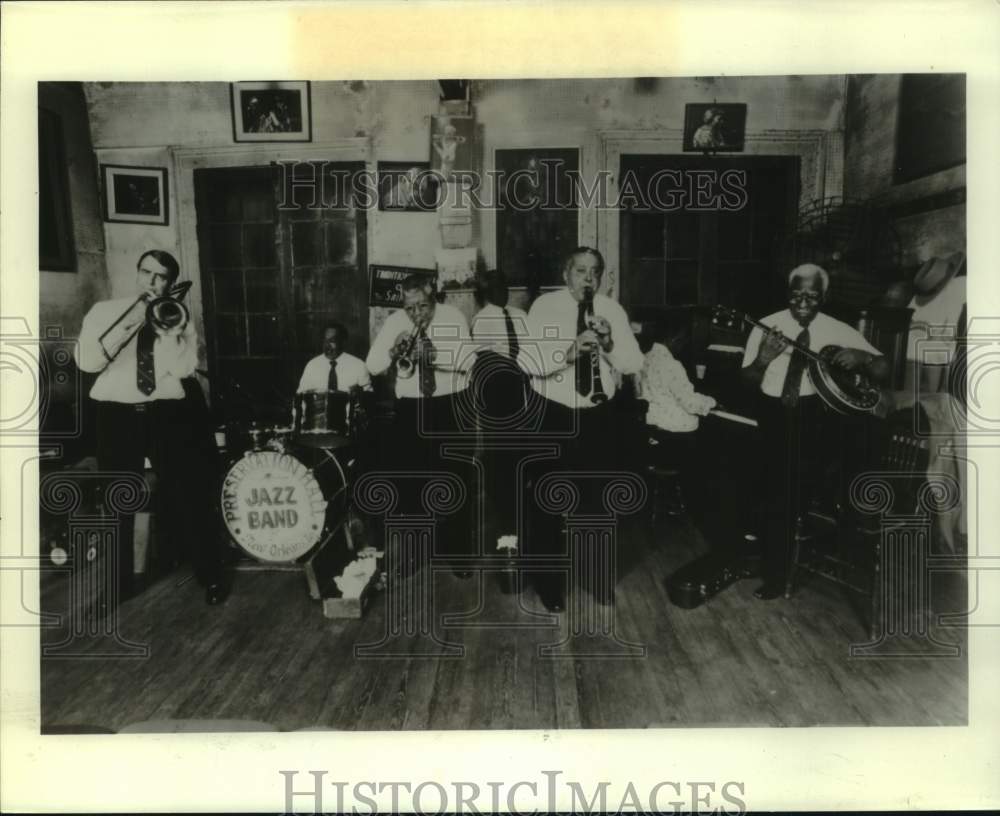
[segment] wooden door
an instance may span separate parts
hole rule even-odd
[[[655,173],[665,170],[687,174],[693,171],[711,170],[721,175],[727,169],[745,173],[746,205],[730,210],[720,207],[695,207],[690,195],[685,198],[683,206],[669,210],[658,207],[655,200],[647,199],[650,207],[631,207],[621,210],[620,267],[622,271],[622,301],[626,308],[647,309],[651,307],[702,306],[723,303],[756,314],[768,309],[784,289],[780,279],[784,271],[775,269],[779,238],[794,221],[798,197],[798,159],[794,157],[721,158],[717,157],[624,155],[621,164],[621,178],[632,172],[638,185],[645,190]]]
[[[199,169],[194,173],[207,348],[213,408],[217,421],[249,421],[284,423],[289,420],[292,395],[306,360],[320,352],[320,326],[328,320],[340,320],[350,331],[349,349],[364,356],[368,334],[364,211],[351,205],[278,209],[280,175],[271,166],[259,167]],[[356,165],[337,164],[326,168],[358,169]]]

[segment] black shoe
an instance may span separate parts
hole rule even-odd
[[[228,589],[220,582],[214,582],[207,585],[206,589],[205,598],[206,604],[214,606],[224,602],[228,595]]]
[[[776,599],[780,597],[784,594],[782,589],[776,585],[769,584],[765,582],[756,589],[753,594],[755,598],[766,601]]]

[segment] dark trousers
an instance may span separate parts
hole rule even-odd
[[[461,481],[465,490],[465,500],[455,511],[440,515],[435,552],[447,556],[470,555],[474,550],[471,509],[475,498],[474,469],[472,465],[443,455],[442,446],[450,442],[462,441],[456,410],[456,395],[445,395],[426,398],[397,398],[389,448],[383,464],[390,470],[399,474],[396,484],[400,497],[395,513],[422,515],[428,512],[423,501],[423,492],[427,482],[423,474],[435,471],[443,471],[453,475]],[[469,442],[475,437],[469,432]]]
[[[797,519],[806,509],[810,500],[828,485],[825,477],[835,457],[830,443],[837,425],[819,396],[802,397],[794,408],[784,407],[778,399],[763,397],[759,414],[763,445],[763,466],[759,476],[764,482],[766,517],[762,555],[762,575],[766,583],[783,587],[787,574]]]
[[[189,556],[200,584],[217,582],[221,575],[221,543],[218,513],[221,468],[211,429],[195,395],[181,400],[159,400],[139,406],[97,401],[97,457],[101,471],[118,471],[143,475],[144,459],[148,457],[156,478],[158,527],[175,554]],[[134,516],[120,516],[116,558],[119,590],[124,598],[132,594],[134,565],[133,544]]]
[[[559,471],[570,472],[579,491],[579,503],[573,513],[581,515],[604,513],[604,491],[608,477],[595,475],[600,472],[631,470],[634,464],[629,454],[633,449],[629,428],[623,427],[623,416],[614,400],[592,408],[574,409],[546,400],[544,406],[543,435],[559,443],[561,453],[558,459],[540,462],[532,468],[534,485],[547,475]],[[563,535],[563,517],[540,505],[537,495],[529,495],[529,532],[525,550],[530,555],[567,556],[566,541]],[[565,584],[564,570],[537,571],[531,578],[541,593]],[[561,435],[571,429],[571,435]]]
[[[529,396],[537,396],[516,363],[508,357],[492,352],[480,352],[470,376],[471,403],[477,416],[481,463],[486,483],[481,487],[491,539],[484,543],[487,555],[497,554],[491,542],[494,537],[518,534],[517,515],[518,496],[524,485],[519,480],[519,465],[524,453],[518,446],[519,439],[532,439],[536,416],[534,401]]]

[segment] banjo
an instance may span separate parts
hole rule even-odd
[[[808,358],[808,370],[816,391],[830,408],[844,415],[864,415],[872,412],[881,400],[881,390],[861,371],[849,371],[833,363],[832,359],[843,347],[829,344],[817,352],[782,334],[789,345]],[[767,332],[777,331],[743,313],[727,307],[717,306],[713,313],[712,323],[732,330],[744,322]]]

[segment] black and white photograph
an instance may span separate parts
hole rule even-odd
[[[311,141],[311,114],[309,82],[281,82],[238,82],[231,85],[231,95],[234,139],[238,142],[274,142]]]
[[[167,173],[166,168],[106,165],[101,164],[101,176],[103,181],[104,215],[106,221],[126,223],[167,225],[169,220]],[[46,224],[42,234],[55,230],[55,224]],[[63,167],[58,170],[64,174],[67,170]]]
[[[983,77],[960,60],[894,73],[828,57],[825,70],[680,72],[494,69],[388,75],[322,69],[302,55],[308,76],[268,61],[259,72],[290,81],[232,82],[247,72],[130,79],[117,72],[45,73],[22,85],[32,101],[29,184],[45,188],[25,233],[40,270],[29,318],[3,317],[4,377],[38,396],[3,413],[2,449],[31,463],[5,468],[6,492],[22,515],[4,550],[23,595],[6,636],[32,641],[23,669],[38,701],[22,731],[58,752],[80,745],[156,772],[160,749],[197,774],[252,749],[247,789],[218,793],[238,810],[371,812],[632,811],[909,807],[893,759],[889,744],[923,745],[930,766],[981,724],[979,660],[995,646],[995,557],[985,536],[997,476],[986,459],[1000,429],[989,395],[999,333],[981,285],[992,274],[983,247],[972,107]],[[121,810],[170,810],[163,793],[121,791]],[[998,803],[996,782],[967,783],[955,804]],[[437,739],[479,770],[473,778],[433,755]],[[414,756],[411,769],[376,762],[379,744]],[[590,757],[560,765],[558,743]],[[411,791],[379,789],[395,778],[415,781]],[[752,753],[764,783],[741,769]],[[813,786],[783,789],[782,773]]]
[[[744,137],[747,108],[745,104],[713,104],[689,104],[685,106],[685,151],[709,151],[742,152],[744,148]]]
[[[81,392],[67,396],[85,433],[42,468],[43,612],[65,616],[68,587],[84,573],[93,597],[71,596],[92,615],[116,623],[112,636],[90,639],[54,628],[42,637],[42,728],[141,732],[222,719],[274,729],[668,728],[685,726],[964,725],[968,718],[963,632],[938,621],[967,609],[968,528],[963,468],[929,438],[959,440],[962,420],[960,350],[966,322],[965,210],[962,175],[929,176],[904,210],[879,203],[893,185],[897,141],[883,121],[854,117],[837,139],[816,130],[860,107],[903,122],[902,75],[661,78],[652,89],[631,79],[473,80],[469,97],[482,127],[481,164],[495,172],[496,202],[470,192],[468,244],[480,263],[469,290],[437,289],[433,280],[436,219],[421,242],[385,226],[386,200],[370,207],[364,169],[374,161],[380,182],[426,167],[382,162],[371,145],[355,156],[308,177],[347,184],[352,193],[307,205],[283,192],[308,176],[290,173],[281,147],[262,145],[238,167],[182,159],[176,183],[187,208],[169,235],[116,235],[117,225],[92,221],[120,251],[94,272],[93,297],[62,317],[62,336],[76,339]],[[91,145],[68,144],[64,154],[98,157],[127,137],[143,142],[221,95],[211,82],[133,90],[128,83],[39,84],[39,99],[76,117]],[[755,112],[793,87],[801,103],[739,157],[684,156],[680,100],[705,92],[751,100]],[[420,98],[434,112],[439,84],[431,81],[364,83],[350,105],[338,83],[312,82],[313,102],[364,130],[381,121],[381,149],[404,148],[417,119],[393,100]],[[656,120],[642,130],[603,132],[596,108],[552,117],[551,128],[589,128],[602,147],[593,178],[582,171],[586,147],[511,149],[525,123],[492,105],[498,95],[543,112],[564,96],[610,99],[622,122]],[[80,545],[71,531],[83,513],[117,514],[115,536]],[[143,500],[117,510],[106,472],[123,473]],[[162,122],[132,116],[127,100],[163,93]],[[76,484],[82,503],[70,511],[49,498],[62,483]],[[267,682],[272,666],[304,663],[280,684]],[[217,639],[236,644],[252,631],[254,649],[210,649]],[[943,658],[917,665],[893,659],[912,651]],[[148,655],[137,665],[112,659],[117,650]],[[933,583],[910,585],[930,563],[938,567]],[[596,657],[626,661],[612,675]],[[209,675],[218,693],[194,694]],[[377,263],[406,253],[407,266]],[[176,639],[193,643],[181,660]],[[557,657],[577,666],[567,677]],[[363,686],[371,702],[353,704]]]

